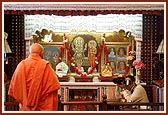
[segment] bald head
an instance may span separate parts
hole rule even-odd
[[[30,51],[29,49],[30,54],[33,53],[39,54],[42,58],[43,54],[44,51],[43,46],[37,43],[33,43],[30,47]]]

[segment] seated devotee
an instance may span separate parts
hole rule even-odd
[[[19,103],[20,111],[51,111],[58,110],[58,89],[60,88],[60,84],[56,74],[49,63],[49,62],[43,59],[43,54],[44,50],[42,46],[37,43],[35,43],[31,45],[29,52],[30,53],[28,57],[20,62],[17,67],[12,77],[9,88],[8,95],[14,97]]]
[[[148,103],[149,101],[146,91],[140,84],[136,84],[135,81],[135,77],[131,75],[129,75],[125,77],[125,81],[124,82],[119,84],[118,82],[119,85],[118,85],[121,89],[122,90],[120,94],[121,94],[120,98],[123,97],[126,101],[127,102],[131,102],[135,103],[139,102]],[[141,106],[142,110],[144,108],[145,110],[146,106],[144,107],[145,106]]]

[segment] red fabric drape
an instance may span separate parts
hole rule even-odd
[[[61,16],[69,16],[67,15],[74,16],[80,16],[85,15],[83,16],[93,15],[91,16],[100,14],[104,15],[109,14],[142,14],[157,15],[164,15],[164,11],[162,10],[6,10],[5,9],[4,14],[14,14],[18,15],[25,14],[32,15],[39,14],[52,15],[50,14]]]

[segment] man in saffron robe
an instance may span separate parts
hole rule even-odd
[[[44,50],[42,46],[37,43],[35,43],[31,45],[28,58],[27,58],[19,63],[12,77],[9,88],[8,95],[13,97],[19,102],[20,110],[23,111],[53,111],[58,110],[58,91],[60,87],[60,84],[55,72],[54,71],[48,61],[42,59]]]

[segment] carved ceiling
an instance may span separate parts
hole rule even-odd
[[[16,3],[18,2],[13,2],[7,3],[9,2],[4,2],[3,5],[4,10],[164,10],[165,4],[164,2],[154,3],[156,2],[148,2],[145,4],[133,2],[126,2],[122,3],[110,2],[97,2],[87,3],[81,2],[71,3],[67,3],[49,2],[37,2],[33,3],[29,2],[22,3],[24,2]]]

